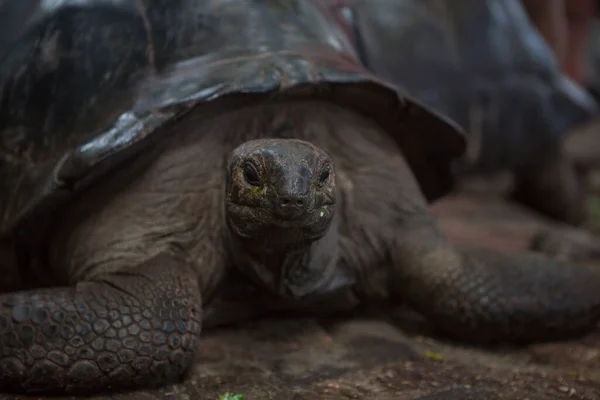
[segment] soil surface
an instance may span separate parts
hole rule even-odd
[[[420,319],[406,311],[387,312],[370,310],[332,320],[281,317],[260,320],[225,329],[207,331],[201,342],[201,356],[191,376],[183,383],[152,392],[138,392],[92,398],[97,399],[144,400],[148,399],[217,400],[226,392],[242,394],[244,400],[363,399],[392,400],[478,400],[513,399],[517,400],[600,399],[600,328],[588,336],[567,342],[534,345],[524,348],[493,348],[481,349],[443,341],[427,331],[427,326]],[[541,227],[551,225],[548,221],[499,198],[474,194],[449,197],[432,207],[453,242],[507,251],[526,249],[531,236]],[[5,396],[0,399],[23,400],[32,397]]]

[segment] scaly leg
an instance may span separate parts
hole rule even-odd
[[[448,244],[446,240],[434,227],[421,222],[407,230],[399,229],[395,247],[392,251],[391,291],[403,298],[449,336],[472,342],[497,342],[508,341],[520,343],[561,339],[591,330],[600,318],[600,276],[588,270],[565,264],[539,255],[529,254],[508,255],[488,250],[476,250],[458,251]]]
[[[137,267],[78,283],[72,287],[27,291],[0,295],[0,391],[33,392],[64,392],[96,393],[100,391],[153,387],[174,382],[182,377],[193,363],[201,326],[201,298],[196,276],[186,262],[171,256],[161,255]]]

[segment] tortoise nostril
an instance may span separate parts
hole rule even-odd
[[[292,207],[296,206],[301,207],[304,205],[304,201],[305,200],[291,197],[285,197],[280,200],[280,204],[284,207]]]
[[[302,207],[305,203],[304,199],[295,197],[296,196],[286,196],[280,198],[280,205],[283,207]]]
[[[301,213],[305,210],[307,202],[305,198],[299,196],[293,195],[287,195],[285,196],[280,196],[277,202],[276,208],[282,213],[286,215],[295,215]]]

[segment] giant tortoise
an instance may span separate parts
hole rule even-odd
[[[465,140],[457,126],[363,69],[345,38],[321,3],[302,0],[113,0],[44,2],[1,61],[1,104],[0,225],[3,246],[14,251],[14,264],[24,277],[24,289],[0,295],[0,390],[22,392],[93,392],[151,387],[177,381],[193,366],[203,322],[220,323],[238,318],[212,306],[231,288],[254,288],[264,294],[263,310],[292,310],[347,299],[349,304],[385,302],[412,306],[449,337],[472,342],[527,342],[568,337],[592,328],[600,315],[600,278],[591,272],[532,255],[515,256],[473,251],[460,252],[450,245],[428,211],[427,204],[451,189],[450,162],[464,152]],[[252,304],[251,313],[260,312],[261,304]]]
[[[450,117],[464,127],[469,135],[469,148],[454,172],[460,175],[476,173],[486,174],[509,169],[515,178],[512,198],[555,219],[577,225],[586,220],[586,203],[585,182],[564,154],[563,143],[566,134],[570,129],[591,119],[599,111],[596,102],[585,90],[561,73],[553,52],[528,17],[520,0],[344,0],[344,7],[336,9],[349,25],[348,31],[360,52],[362,62],[383,78],[400,86],[425,104]]]

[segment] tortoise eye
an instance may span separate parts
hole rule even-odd
[[[322,169],[319,176],[318,181],[318,182],[320,186],[324,186],[327,182],[329,180],[330,174],[330,168],[329,164],[326,164]]]
[[[246,162],[243,166],[243,172],[244,178],[248,184],[252,185],[253,186],[260,186],[261,184],[259,174],[256,168],[252,163],[248,162]]]

